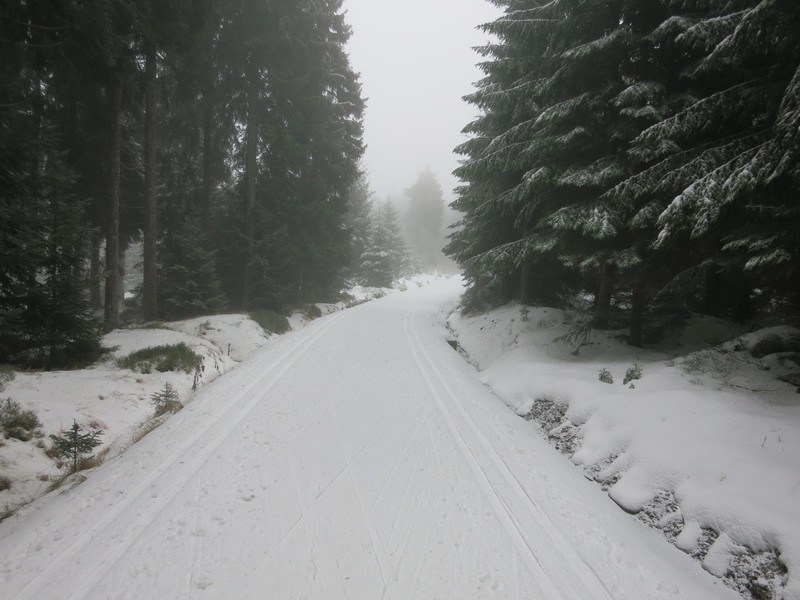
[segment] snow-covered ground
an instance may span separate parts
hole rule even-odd
[[[119,453],[129,446],[140,425],[152,416],[154,408],[149,399],[167,383],[173,386],[184,403],[191,399],[195,373],[154,371],[147,373],[118,368],[116,359],[147,347],[184,343],[203,359],[203,369],[197,386],[203,386],[226,372],[267,342],[268,337],[261,327],[244,315],[218,315],[160,325],[156,328],[116,330],[103,337],[103,346],[113,350],[105,360],[87,370],[16,373],[0,393],[0,399],[11,398],[25,410],[34,410],[42,423],[41,431],[46,435],[56,434],[72,425],[74,419],[85,430],[92,428],[102,431],[103,445],[96,450],[111,455]],[[0,474],[11,480],[11,488],[0,492],[0,510],[7,510],[41,496],[64,472],[43,450],[51,445],[49,439],[34,439],[28,442],[0,438]]]
[[[591,477],[602,483],[615,503],[665,531],[679,548],[698,557],[709,572],[736,580],[731,583],[754,597],[800,599],[800,398],[794,386],[777,378],[798,370],[797,352],[773,352],[755,359],[751,353],[760,340],[797,337],[800,342],[800,332],[787,328],[774,328],[743,334],[720,320],[696,317],[663,344],[670,353],[633,349],[613,335],[595,332],[575,356],[575,346],[554,341],[574,327],[574,316],[555,309],[509,306],[472,319],[455,314],[448,320],[461,346],[480,371],[481,380],[521,416],[533,416],[543,424],[544,433]],[[788,578],[774,568],[777,556],[789,570]],[[641,378],[624,382],[627,371],[639,369]],[[600,382],[600,370],[605,370],[613,383]],[[726,342],[712,349],[708,342]]]
[[[293,332],[268,339],[246,316],[227,316],[170,324],[168,329],[115,332],[107,341],[119,356],[145,346],[183,341],[206,357],[202,386],[191,396],[192,374],[144,374],[121,371],[110,362],[79,373],[17,375],[2,394],[38,411],[48,433],[77,419],[106,427],[105,443],[116,438],[108,461],[0,523],[0,598],[461,598],[665,600],[735,599],[740,596],[715,578],[745,545],[756,550],[778,549],[790,572],[782,598],[797,600],[800,417],[795,389],[774,379],[788,364],[775,354],[754,360],[733,345],[752,346],[764,333],[747,335],[730,345],[730,352],[686,356],[709,331],[709,321],[699,322],[671,341],[677,355],[632,350],[610,336],[596,336],[577,354],[552,340],[568,330],[569,315],[550,309],[508,307],[480,317],[466,318],[453,313],[463,287],[457,278],[430,277],[403,283],[404,291],[340,312],[338,306],[319,307],[326,316],[311,322],[295,315]],[[133,427],[153,413],[149,398],[168,379],[188,405],[125,452]],[[539,405],[560,425],[553,437],[592,478],[606,482],[608,493],[551,446],[532,423],[519,417]],[[683,551],[665,542],[662,534],[621,511],[609,496],[628,511],[644,509],[669,530]],[[0,452],[12,449],[43,456],[33,442],[8,441]],[[642,378],[622,385],[623,374],[636,363]],[[477,370],[450,346],[454,333]],[[712,546],[702,563],[688,556],[703,544]],[[720,341],[731,335],[727,324],[714,322]],[[598,382],[598,370],[607,369],[615,383]]]

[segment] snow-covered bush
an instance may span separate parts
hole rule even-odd
[[[20,404],[10,398],[8,398],[0,402],[0,425],[6,438],[14,438],[23,441],[29,441],[33,436],[33,431],[42,425],[36,413],[32,410],[23,410]]]
[[[7,365],[0,365],[0,391],[3,391],[5,387],[5,384],[13,380],[15,376],[15,372],[11,366]]]
[[[638,380],[642,378],[642,370],[640,366],[636,363],[628,368],[626,372],[625,376],[623,380],[623,385],[626,385],[634,380]]]
[[[117,361],[119,367],[126,368],[143,373],[150,373],[154,369],[159,372],[176,371],[183,371],[189,373],[196,370],[202,359],[184,343],[181,342],[177,344],[149,347],[133,352]]]
[[[266,333],[282,334],[290,330],[291,327],[287,318],[271,310],[265,309],[252,311],[249,315],[252,320],[259,324]]]

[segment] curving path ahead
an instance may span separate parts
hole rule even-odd
[[[87,481],[21,516],[0,524],[0,599],[208,598],[242,599],[453,599],[498,598],[560,600],[714,599],[738,597],[702,573],[693,561],[623,514],[598,489],[536,435],[532,425],[515,416],[481,385],[473,369],[449,347],[439,306],[453,301],[461,289],[456,281],[445,281],[319,319],[303,330],[282,337],[229,374],[203,389],[188,407],[123,455],[91,473]]]

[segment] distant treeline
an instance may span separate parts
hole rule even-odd
[[[465,215],[446,250],[464,266],[469,285],[467,307],[491,306],[511,300],[579,306],[599,328],[629,326],[631,344],[640,345],[651,327],[685,311],[697,311],[741,321],[770,314],[780,320],[797,319],[800,294],[800,2],[781,0],[495,0],[505,14],[485,27],[497,40],[480,49],[485,77],[467,99],[483,113],[464,130],[472,138],[457,149],[466,159],[456,173],[464,182],[455,205]]]
[[[357,179],[362,152],[363,97],[344,48],[349,35],[340,0],[10,0],[0,10],[0,360],[57,366],[96,349],[100,329],[119,325],[121,310],[131,310],[136,319],[178,318],[229,309],[249,309],[329,298],[340,288],[340,272],[349,263],[350,236],[344,224],[348,191]],[[123,306],[122,269],[126,247],[135,240],[144,243],[143,284]],[[105,322],[98,323],[94,315],[102,308]]]

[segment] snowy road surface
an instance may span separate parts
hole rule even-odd
[[[484,598],[610,600],[738,598],[702,571],[696,563],[616,508],[606,495],[535,434],[533,426],[513,414],[481,385],[473,369],[448,345],[439,306],[453,302],[461,288],[456,281],[444,281],[326,317],[281,339],[202,391],[189,406],[120,457],[89,473],[88,480],[46,503],[0,525],[0,599],[110,598],[409,599],[463,599]]]

